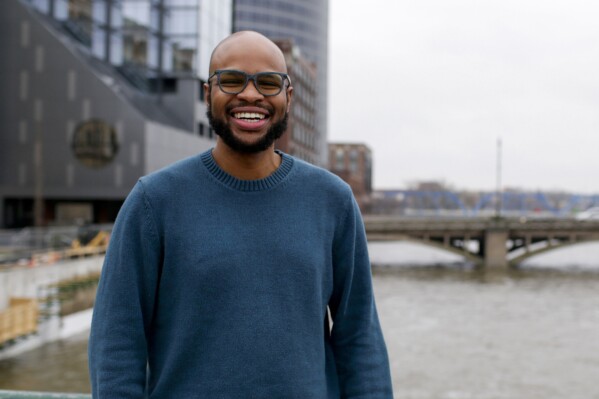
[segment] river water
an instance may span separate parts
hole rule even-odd
[[[416,244],[395,243],[391,244],[370,244],[372,262],[379,265],[374,271],[374,282],[379,312],[389,351],[396,399],[599,399],[599,244],[585,244],[544,254],[530,260],[521,269],[507,273],[482,272],[473,269],[456,256]],[[0,361],[0,389],[13,389],[72,392],[90,392],[87,378],[86,334],[28,352],[16,358]]]

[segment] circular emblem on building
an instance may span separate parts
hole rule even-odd
[[[92,168],[100,168],[110,163],[116,155],[119,147],[118,138],[114,127],[101,120],[95,119],[91,119],[80,124],[76,127],[72,141],[72,149],[77,159],[85,165]]]

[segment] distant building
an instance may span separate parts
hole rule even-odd
[[[412,182],[409,186],[411,190],[420,191],[436,192],[447,191],[452,190],[444,181],[438,181],[432,180],[430,181],[420,181]]]
[[[328,81],[327,77],[328,65],[328,0],[306,0],[302,1],[290,0],[233,0],[233,31],[250,30],[257,31],[274,40],[287,39],[293,39],[293,43],[300,49],[303,57],[315,64],[317,76],[316,81],[316,129],[317,133],[315,147],[318,155],[316,163],[323,167],[327,165],[327,91]]]
[[[372,153],[369,147],[363,144],[329,143],[329,170],[339,176],[350,185],[362,212],[369,213],[370,209],[372,189]]]
[[[287,153],[317,165],[319,154],[319,137],[316,125],[316,74],[314,65],[303,58],[297,46],[294,45],[292,39],[274,41],[284,53],[288,70],[294,91],[290,117],[287,132],[276,142],[276,147]]]
[[[218,0],[155,1],[151,0],[2,0],[0,4],[0,50],[4,61],[0,63],[0,160],[0,227],[19,227],[31,225],[65,224],[80,221],[94,223],[112,222],[126,196],[139,177],[175,161],[214,146],[214,137],[206,119],[201,85],[207,76],[207,67],[199,75],[198,64],[207,65],[207,61],[198,59],[198,53],[206,55],[219,40],[231,32],[231,2]],[[198,27],[198,23],[207,19],[211,25]]]

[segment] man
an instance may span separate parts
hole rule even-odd
[[[348,186],[334,175],[274,150],[274,140],[284,132],[293,92],[283,55],[273,42],[255,32],[239,32],[224,40],[213,52],[206,92],[209,119],[218,137],[215,148],[140,179],[123,206],[115,224],[98,291],[89,344],[90,372],[94,398],[295,398],[299,399],[392,398],[387,354],[374,303],[366,241],[360,214]]]

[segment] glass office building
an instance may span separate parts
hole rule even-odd
[[[159,76],[178,76],[193,75],[197,70],[199,6],[198,0],[28,0],[35,8],[60,22],[67,31],[82,45],[88,47],[92,54],[97,58],[124,69],[126,74],[136,72],[141,76],[148,78],[155,78]]]
[[[319,157],[317,163],[325,167],[328,153],[327,146],[327,79],[328,57],[328,0],[305,0],[300,2],[291,0],[234,0],[233,31],[250,30],[255,30],[274,40],[293,39],[294,44],[299,47],[302,56],[315,64],[317,75],[317,121]]]
[[[111,223],[122,202],[139,177],[188,156],[192,156],[213,146],[215,138],[206,118],[206,107],[202,100],[202,83],[205,78],[209,54],[215,44],[230,33],[232,24],[230,0],[0,0],[0,50],[8,61],[0,63],[0,102],[5,105],[0,111],[0,199],[0,228],[15,228],[34,225],[62,225],[82,221],[86,223]]]

